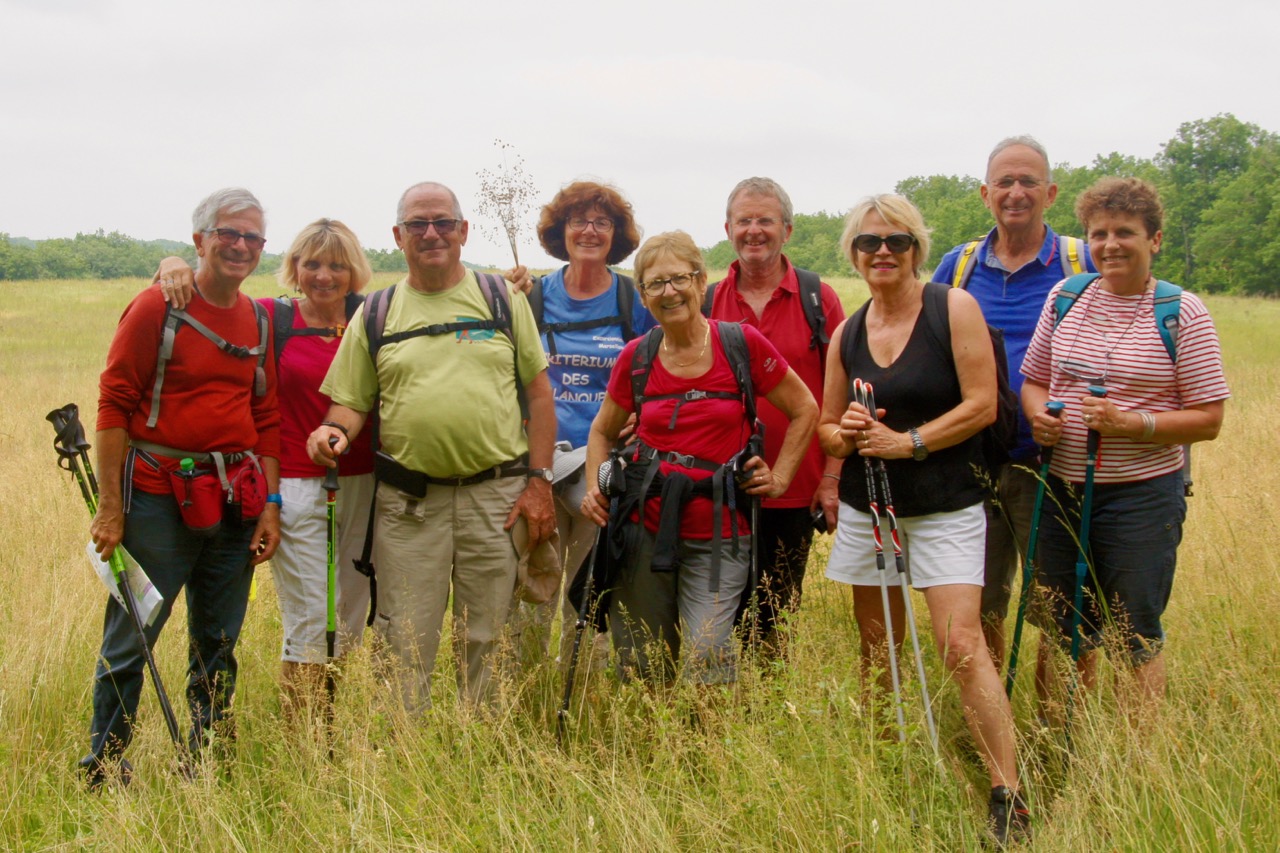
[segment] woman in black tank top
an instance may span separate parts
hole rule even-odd
[[[902,196],[882,195],[865,199],[849,213],[841,245],[855,268],[868,283],[872,298],[837,330],[829,352],[819,437],[826,453],[846,459],[840,485],[842,508],[827,576],[853,584],[864,676],[886,651],[885,613],[872,557],[874,553],[867,482],[870,459],[884,462],[900,528],[913,561],[911,580],[925,595],[938,647],[960,688],[966,719],[992,778],[993,802],[1018,797],[1014,731],[1010,707],[982,636],[979,617],[985,525],[981,492],[972,466],[979,432],[996,418],[996,370],[990,336],[976,300],[960,289],[933,295],[950,330],[951,352],[929,326],[940,321],[925,315],[926,286],[917,275],[928,254],[928,234],[919,211]],[[856,379],[872,385],[879,421],[851,397],[851,383]],[[905,634],[902,600],[888,607],[897,645]]]

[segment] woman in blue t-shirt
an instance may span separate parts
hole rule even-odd
[[[625,343],[655,325],[631,279],[608,268],[628,257],[638,247],[641,236],[630,205],[615,188],[597,182],[579,181],[567,185],[542,209],[537,229],[541,245],[550,256],[569,263],[535,282],[530,298],[548,357],[548,375],[552,385],[558,426],[555,471],[556,512],[566,590],[588,555],[597,528],[580,515],[580,505],[588,482],[583,467],[588,430],[604,399],[610,372]],[[556,604],[555,600],[515,615],[512,628],[521,659],[530,663],[546,655]],[[577,616],[566,594],[563,609],[565,626],[572,625]],[[572,631],[562,631],[562,642],[572,639]]]

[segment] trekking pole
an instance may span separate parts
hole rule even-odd
[[[562,704],[557,714],[557,744],[563,746],[583,636],[588,624],[594,623],[593,579],[595,563],[603,529],[597,527],[587,561],[578,569],[587,573],[584,579],[581,598],[576,606],[577,616],[574,629],[575,633],[568,667]],[[609,460],[600,466],[597,472],[597,483],[602,493],[610,498],[611,504],[616,503],[616,496],[612,493],[623,486],[613,483],[614,479],[620,473],[617,467],[617,450],[611,453]]]
[[[96,515],[98,508],[98,484],[87,452],[91,446],[86,440],[76,404],[70,403],[48,413],[46,418],[54,427],[56,434],[54,445],[59,457],[59,466],[73,474],[80,488],[91,517]],[[144,656],[169,734],[178,752],[181,767],[185,769],[187,754],[173,709],[164,686],[139,613],[137,601],[128,581],[127,569],[121,548],[117,546],[109,560],[115,583],[134,628]]]
[[[336,516],[336,499],[339,488],[339,471],[337,465],[326,469],[322,487],[326,490],[327,537],[327,562],[326,639],[327,656],[330,662],[335,658],[337,625],[336,608],[337,533]],[[331,451],[339,439],[334,436],[328,440]]]
[[[904,551],[901,544],[891,492],[884,460],[876,458],[875,469],[894,550],[895,566],[900,583],[907,625],[912,643],[928,730],[935,757],[939,757],[938,738],[915,619]],[[870,383],[863,383],[865,404],[873,420],[877,420],[873,388]]]
[[[877,502],[875,474],[871,457],[863,457],[877,572],[879,578],[894,701],[900,743],[906,744],[906,732],[896,647],[893,630],[887,581],[887,571],[881,534],[880,511]],[[851,398],[863,405],[867,405],[866,386],[859,377],[852,382]]]
[[[1038,534],[1052,455],[1052,447],[1041,447],[1041,464],[1030,529],[1024,559],[1020,597],[1005,682],[1006,695],[1011,698],[1016,677],[1021,639],[1033,577],[1033,562],[1038,541]],[[1062,401],[1047,401],[1046,406],[1048,413],[1054,417],[1060,418],[1065,407]]]
[[[1082,641],[1081,626],[1084,601],[1084,586],[1088,571],[1088,553],[1094,478],[1101,435],[1090,426],[1087,432],[1085,480],[1081,509],[1081,516],[1073,598],[1070,653],[1072,672],[1068,684],[1065,713],[1065,736],[1070,750],[1071,738],[1070,731],[1075,692],[1078,680],[1078,663],[1080,658]],[[1090,385],[1088,389],[1092,396],[1101,398],[1107,396],[1108,391],[1104,386]]]

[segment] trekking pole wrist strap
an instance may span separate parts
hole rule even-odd
[[[347,428],[341,424],[333,421],[322,421],[322,426],[332,427],[340,431],[349,442],[349,432]]]

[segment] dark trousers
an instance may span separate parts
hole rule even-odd
[[[814,531],[810,511],[804,507],[792,508],[762,508],[759,513],[759,551],[758,586],[754,593],[757,603],[755,637],[769,649],[779,651],[776,630],[779,613],[795,613],[801,602],[802,588],[811,542]],[[747,590],[734,621],[742,629],[744,642],[750,642],[752,635],[750,620],[752,590]]]
[[[179,592],[185,587],[188,613],[189,657],[186,695],[192,719],[189,745],[194,751],[203,744],[205,730],[222,719],[233,694],[237,667],[234,650],[244,619],[253,571],[248,565],[253,528],[224,528],[209,540],[195,536],[183,525],[174,496],[134,492],[122,544],[143,568],[165,601],[153,624],[144,630],[153,650]],[[102,642],[94,677],[90,760],[114,760],[129,744],[144,681],[145,657],[132,621],[125,609],[109,596],[105,616]]]

